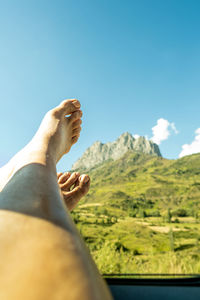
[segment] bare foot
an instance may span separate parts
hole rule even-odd
[[[27,164],[33,163],[37,163],[45,165],[49,164],[51,168],[53,164],[54,172],[56,172],[55,165],[65,153],[69,152],[72,145],[76,143],[79,137],[81,129],[81,122],[82,112],[80,109],[80,102],[75,99],[69,99],[63,101],[56,107],[48,112],[45,116],[38,130],[32,140],[19,152],[9,161],[7,165],[0,169],[0,192],[5,185],[10,179],[14,174],[15,172]]]
[[[83,196],[85,196],[89,190],[90,184],[90,180],[89,176],[84,174],[80,176],[81,175],[77,172],[71,174],[70,172],[65,172],[67,173],[59,173],[57,174],[59,187],[60,187],[65,203],[69,211],[73,210]]]

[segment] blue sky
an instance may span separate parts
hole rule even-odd
[[[83,128],[79,141],[58,165],[58,169],[63,171],[68,169],[96,139],[105,142],[112,141],[125,131],[135,134],[153,137],[152,128],[156,126],[158,120],[164,120],[168,133],[167,138],[162,140],[162,133],[158,125],[157,132],[161,136],[160,145],[161,152],[165,158],[178,158],[185,143],[190,149],[195,141],[195,129],[197,138],[196,149],[200,151],[198,140],[200,121],[199,115],[200,91],[200,2],[193,0],[145,0],[131,1],[106,0],[48,1],[44,0],[14,1],[0,1],[0,119],[1,133],[0,166],[5,163],[30,140],[37,129],[45,112],[67,98],[78,98],[82,104],[83,114]]]

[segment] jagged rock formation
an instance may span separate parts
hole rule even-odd
[[[130,150],[139,152],[156,156],[161,156],[161,154],[158,145],[149,140],[142,136],[136,139],[129,133],[127,132],[121,135],[116,141],[104,144],[97,140],[92,146],[88,148],[80,159],[72,165],[72,170],[79,169],[89,169],[96,165],[101,163],[109,159],[115,160],[123,156],[126,152]]]

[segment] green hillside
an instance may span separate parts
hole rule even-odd
[[[91,178],[91,188],[89,193],[81,202],[72,215],[94,258],[99,268],[102,273],[193,273],[200,273],[200,203],[200,154],[191,155],[177,160],[169,160],[159,157],[133,152],[127,152],[123,157],[116,161],[108,161],[88,171]]]

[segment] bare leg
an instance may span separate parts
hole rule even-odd
[[[11,172],[6,184],[0,194],[0,258],[0,299],[10,300],[15,299],[53,299],[88,299],[111,299],[109,290],[99,274],[97,269],[82,241],[65,207],[64,201],[57,182],[56,163],[64,153],[68,152],[72,144],[77,141],[80,130],[76,125],[80,119],[81,113],[73,106],[72,101],[67,100],[47,115],[33,140],[10,163]],[[70,119],[66,120],[66,115],[72,113]],[[74,118],[79,114],[79,119]]]

